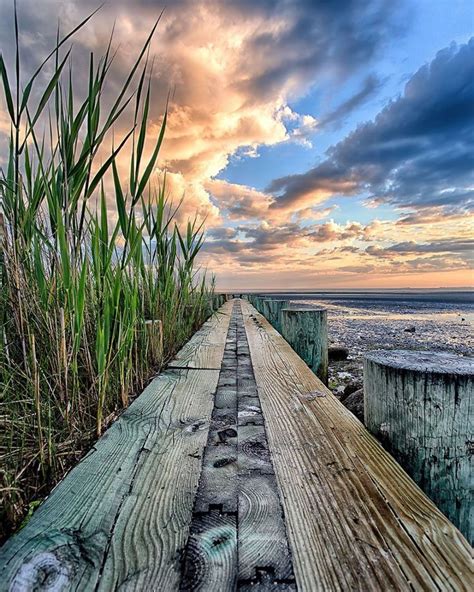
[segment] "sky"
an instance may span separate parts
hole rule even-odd
[[[184,197],[180,215],[205,218],[206,240],[199,263],[215,275],[220,289],[431,288],[473,285],[474,89],[474,10],[472,2],[461,0],[172,0],[166,4],[152,0],[108,0],[74,42],[75,75],[87,79],[88,52],[103,52],[115,22],[113,81],[123,79],[160,12],[165,9],[152,46],[154,65],[150,137],[157,136],[167,95],[171,91],[170,115],[156,180],[167,170],[167,189],[176,201]],[[21,28],[22,60],[30,71],[53,45],[59,18],[62,30],[69,30],[97,6],[97,0],[18,0]],[[11,64],[11,0],[0,0],[0,45]],[[10,129],[0,107],[0,141],[5,142]]]

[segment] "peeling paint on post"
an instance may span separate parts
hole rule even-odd
[[[281,310],[281,334],[291,346],[321,380],[325,384],[327,384],[328,374],[328,347],[327,324],[327,310],[323,308],[285,308]]]
[[[391,350],[381,350],[367,354],[364,363],[365,423],[368,429],[375,435],[447,517],[455,524],[473,545],[474,539],[474,521],[470,512],[473,502],[473,476],[474,410],[473,400],[474,386],[474,359],[443,352]]]

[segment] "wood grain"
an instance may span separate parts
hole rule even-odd
[[[232,313],[215,401],[207,445],[204,451],[203,467],[195,502],[189,540],[183,562],[183,577],[180,590],[219,590],[251,589],[263,592],[294,589],[294,579],[280,500],[268,448],[246,336],[238,303]],[[251,402],[252,415],[243,414],[241,418],[253,419],[256,411],[262,421],[237,421],[237,413],[248,410]]]
[[[199,368],[220,370],[225,344],[233,302],[228,300],[223,306],[212,315],[184,346],[177,354],[169,366],[171,368],[175,367],[180,368]]]
[[[223,514],[216,510],[201,516],[193,523],[193,530],[189,539],[187,549],[188,559],[185,564],[183,577],[180,587],[181,592],[199,591],[206,592],[231,592],[236,589],[237,581],[237,571],[235,567],[237,563],[237,537],[236,516]],[[170,587],[166,587],[161,590],[174,590]]]
[[[266,300],[266,305],[269,312],[268,316],[265,315],[267,319],[274,328],[281,334],[282,332],[281,319],[282,321],[282,310],[291,306],[291,302],[287,300],[282,300],[272,299],[270,300]]]
[[[471,590],[473,582],[472,564],[469,545],[462,535],[444,516],[364,427],[332,394],[317,378],[284,340],[249,303],[241,302],[254,371],[264,415],[269,445],[284,508],[298,590],[320,590]]]
[[[328,374],[328,340],[327,317],[327,310],[323,308],[294,308],[281,309],[281,334],[295,351],[306,363],[324,384],[327,384]]]
[[[431,351],[381,350],[370,352],[364,360],[365,426],[374,434],[450,520],[457,526],[470,543],[474,545],[474,461],[472,447],[474,440],[474,360],[457,354]]]
[[[234,311],[237,321],[237,378],[238,410],[240,417],[238,429],[238,453],[237,458],[239,470],[238,507],[238,556],[239,588],[257,589],[265,592],[280,590],[293,590],[295,585],[294,576],[284,520],[283,509],[280,499],[268,446],[267,438],[245,329],[240,304],[236,303]],[[244,414],[250,407],[254,415]],[[252,421],[256,417],[255,412],[261,421]]]
[[[218,370],[189,369],[185,370],[168,370],[157,377],[94,446],[88,454],[57,487],[37,511],[26,527],[8,541],[1,551],[0,590],[110,590],[114,589],[141,590],[177,589],[180,576],[180,553],[186,542],[200,471],[219,374]],[[204,338],[214,344],[211,360],[220,366],[219,351],[222,358],[230,315],[224,313],[211,321],[214,333],[207,326]],[[199,355],[190,358],[198,365]]]

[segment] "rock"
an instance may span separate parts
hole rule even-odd
[[[343,394],[340,398],[341,401],[343,401],[350,395],[355,392],[359,390],[363,387],[362,383],[358,381],[355,381],[348,383],[344,388]]]
[[[342,361],[347,359],[349,354],[348,349],[343,346],[330,346],[328,349],[328,355],[329,361]]]
[[[416,331],[416,327],[414,326],[410,326],[412,327],[408,327],[404,329],[404,331],[410,333],[415,333]]]
[[[363,422],[364,418],[364,393],[363,388],[361,388],[351,393],[348,397],[344,399],[343,403],[345,407],[355,415],[359,420]]]

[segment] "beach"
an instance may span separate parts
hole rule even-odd
[[[413,291],[407,292],[381,291],[377,292],[326,292],[306,294],[298,293],[275,294],[271,296],[289,299],[294,304],[309,306],[322,306],[328,310],[328,339],[329,347],[337,345],[347,349],[347,359],[338,361],[329,360],[329,386],[336,396],[345,401],[346,397],[363,386],[363,356],[369,351],[379,349],[431,350],[453,352],[466,356],[474,356],[474,300],[472,291]]]

